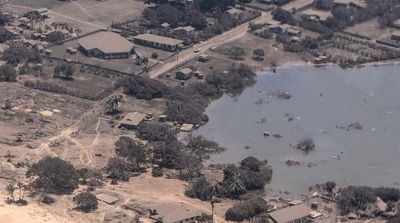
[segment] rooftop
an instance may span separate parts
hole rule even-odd
[[[191,26],[186,26],[184,27],[178,27],[173,30],[176,31],[181,31],[182,30],[187,32],[191,32],[195,30],[195,28]]]
[[[365,0],[334,0],[335,5],[336,4],[349,5],[351,4],[359,7],[364,8],[366,7],[366,3]]]
[[[90,50],[97,49],[105,53],[114,53],[127,52],[131,51],[134,46],[133,44],[126,39],[121,36],[117,34],[112,32],[108,32],[104,31],[105,32],[100,32],[84,37],[78,41],[78,44],[86,50]]]
[[[116,197],[106,194],[103,193],[96,195],[97,200],[103,201],[104,202],[108,204],[113,204],[119,200],[119,199],[120,198]]]
[[[185,74],[190,74],[194,71],[193,70],[189,68],[186,68],[182,69],[178,72]]]
[[[315,16],[319,17],[319,19],[324,21],[325,20],[329,17],[332,17],[332,13],[329,11],[319,10],[311,8],[309,9],[308,9],[302,12],[303,15],[311,16]]]
[[[146,41],[159,43],[169,45],[178,45],[184,42],[184,41],[177,39],[162,36],[150,34],[140,34],[142,35],[135,36],[134,39]]]
[[[202,212],[198,210],[192,209],[190,209],[182,204],[176,203],[168,203],[170,204],[161,205],[153,207],[152,208],[158,211],[159,216],[163,218],[163,222],[166,223],[171,223],[180,222],[183,220],[193,218],[201,215]]]
[[[132,112],[134,113],[128,113],[121,121],[121,123],[130,125],[134,126],[138,126],[146,117],[146,114],[141,113],[137,112]]]
[[[297,206],[293,206],[281,209],[270,213],[270,217],[277,223],[284,223],[291,222],[297,219],[303,218],[309,216],[312,210],[306,205],[295,205]]]

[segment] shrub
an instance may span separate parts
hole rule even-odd
[[[47,36],[47,41],[51,43],[55,43],[63,41],[65,38],[65,36],[63,32],[59,31],[54,31],[50,33]]]
[[[113,157],[109,159],[109,160],[106,167],[106,170],[109,175],[109,176],[111,179],[127,181],[129,180],[128,171],[128,167],[124,160],[121,158],[117,157]]]
[[[141,124],[140,124],[137,131],[138,135],[141,139],[147,140],[153,142],[157,141],[166,142],[175,142],[176,140],[176,136],[175,134],[168,125],[157,123],[149,123],[145,122]]]
[[[225,150],[226,149],[220,146],[215,142],[207,139],[203,136],[199,135],[197,136],[189,136],[187,147],[198,156],[198,157],[203,158],[209,154],[219,153]]]
[[[5,60],[9,63],[14,64],[22,62],[31,62],[40,63],[42,58],[41,57],[40,52],[35,48],[31,49],[26,47],[21,44],[11,44],[10,47],[5,50],[3,56]]]
[[[92,170],[84,168],[82,169],[77,170],[78,176],[79,174],[80,182],[81,184],[88,185],[88,186],[93,188],[95,187],[102,186],[104,183],[104,181],[102,173],[98,170]]]
[[[253,217],[257,215],[266,211],[267,209],[267,203],[261,198],[259,197],[248,200],[242,201],[242,202],[235,205],[231,208],[226,211],[225,215],[225,219],[229,221],[233,221],[240,222]]]
[[[72,80],[75,69],[73,65],[68,63],[59,63],[61,64],[57,64],[54,68],[54,77],[57,78],[61,78],[67,80]]]
[[[32,184],[32,187],[37,189],[42,190],[47,193],[64,194],[68,194],[78,187],[78,175],[75,169],[72,164],[70,164],[65,161],[58,158],[46,157],[34,164],[30,167],[26,173],[27,177],[36,177]]]
[[[154,163],[155,163],[161,166],[159,167],[172,168],[176,168],[178,165],[178,158],[181,156],[182,152],[182,144],[178,142],[169,143],[167,142],[158,142],[153,144],[153,155]]]
[[[201,177],[193,179],[189,186],[185,192],[185,195],[189,197],[196,198],[197,198],[203,201],[207,201],[211,200],[214,192],[213,187],[206,179],[204,176],[202,177]]]
[[[168,89],[164,84],[158,81],[149,79],[149,78],[139,76],[135,75],[136,76],[131,76],[123,79],[120,81],[119,86],[122,86],[126,94],[133,96],[139,99],[151,100],[151,99],[155,98],[159,98],[163,97],[163,96]]]
[[[342,191],[338,199],[337,205],[342,215],[345,215],[351,212],[358,210],[364,210],[367,208],[368,204],[373,203],[376,201],[376,196],[373,192],[370,187],[360,186],[361,187],[355,186],[349,186]]]
[[[128,137],[122,136],[117,140],[115,144],[116,148],[115,150],[117,155],[130,159],[134,158],[138,162],[145,162],[146,158],[145,150],[144,150],[143,146],[139,145],[132,139]]]
[[[76,204],[77,208],[85,212],[89,212],[97,209],[98,205],[98,200],[97,202],[96,196],[89,192],[81,192],[73,198],[73,202]]]
[[[374,194],[379,197],[385,202],[391,201],[396,202],[400,199],[400,190],[396,188],[380,187],[373,189]]]
[[[16,81],[17,75],[16,71],[13,65],[7,64],[5,64],[0,66],[0,81],[11,82],[12,82]]]

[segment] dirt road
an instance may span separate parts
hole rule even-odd
[[[178,60],[172,60],[156,66],[149,72],[148,76],[153,79],[157,78],[160,75],[169,71],[173,69],[181,64],[191,60],[194,58],[199,56],[202,52],[195,53],[194,49],[200,48],[203,52],[208,50],[213,47],[222,44],[238,39],[247,33],[249,25],[249,22],[247,22],[234,28],[210,39],[206,41],[202,42],[180,52],[177,56]],[[261,16],[252,20],[251,22],[261,22],[265,21],[271,17],[270,13],[262,12]]]

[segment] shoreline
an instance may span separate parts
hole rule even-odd
[[[339,66],[339,65],[335,63],[315,64],[310,61],[306,62],[307,61],[294,61],[292,62],[287,62],[280,65],[276,67],[276,70],[280,69],[284,69],[302,66],[327,67],[325,66]],[[387,60],[381,61],[371,62],[352,67],[346,68],[341,68],[344,69],[348,69],[359,68],[375,66],[388,65],[399,65],[400,63],[400,58],[398,59]],[[266,75],[271,72],[272,72],[272,70],[271,66],[269,66],[262,69],[255,69],[256,76],[258,77],[259,76]]]

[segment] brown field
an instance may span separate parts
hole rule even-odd
[[[245,55],[242,59],[238,60],[232,60],[240,63],[244,63],[249,65],[253,67],[258,71],[262,71],[266,68],[270,67],[272,61],[280,65],[289,64],[304,63],[300,55],[292,53],[284,52],[282,44],[278,44],[273,40],[268,40],[254,35],[250,33],[248,33],[239,39],[222,45],[218,47],[214,51],[210,51],[210,56],[217,57],[228,58],[225,52],[234,46],[243,48],[245,51]],[[253,51],[258,48],[262,48],[265,52],[265,56],[264,60],[260,61],[253,59]]]
[[[10,0],[8,4],[4,7],[7,11],[21,15],[29,9],[38,8],[46,8],[50,9],[49,15],[50,17],[45,23],[50,24],[53,22],[66,22],[73,27],[78,27],[85,33],[93,31],[102,28],[107,28],[114,22],[119,22],[131,19],[135,19],[139,17],[144,9],[149,6],[142,1],[138,0],[130,1],[132,0],[109,0],[105,1],[89,0],[82,0],[78,1],[64,2],[57,0]]]

